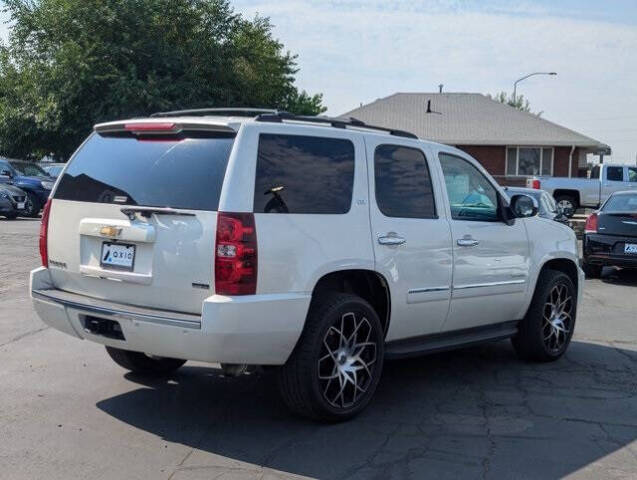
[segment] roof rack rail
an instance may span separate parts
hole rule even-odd
[[[255,119],[256,121],[269,122],[295,121],[313,123],[328,124],[336,128],[343,128],[352,127],[383,131],[395,136],[417,139],[418,137],[411,132],[366,124],[362,121],[352,117],[345,118],[341,118],[322,116],[311,116],[297,115],[283,111],[277,111],[259,114]]]
[[[274,109],[256,108],[200,108],[198,109],[191,109],[160,112],[156,112],[150,115],[150,117],[167,117],[193,115],[210,115],[233,116],[238,116],[253,117],[264,114],[277,114],[278,110]]]

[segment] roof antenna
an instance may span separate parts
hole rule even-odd
[[[444,84],[443,86],[443,84],[440,84],[438,85],[439,89],[439,93],[442,93],[443,89]]]
[[[426,112],[428,114],[441,114],[441,112],[433,111],[431,108],[431,99],[428,99],[427,103],[427,107]]]

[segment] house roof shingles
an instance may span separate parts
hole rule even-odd
[[[478,93],[397,93],[345,113],[340,117],[353,117],[371,125],[376,125],[409,131],[424,139],[452,145],[522,145],[545,146],[574,146],[584,148],[592,152],[610,153],[610,148],[603,143],[530,113],[523,112]],[[431,111],[440,113],[426,113],[428,100],[431,100]]]

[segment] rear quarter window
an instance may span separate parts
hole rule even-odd
[[[344,214],[350,210],[352,200],[355,152],[353,143],[349,140],[323,137],[271,134],[261,134],[259,138],[254,195],[254,213],[326,214]]]
[[[75,155],[59,182],[54,198],[75,201],[188,209],[214,211],[218,209],[220,194],[230,153],[233,145],[234,137],[226,135],[200,138],[163,139],[158,141],[141,140],[136,138],[104,136],[94,133]]]
[[[417,149],[387,144],[378,146],[375,151],[374,160],[376,202],[380,211],[388,217],[433,219],[436,215],[433,190],[426,159],[424,153]]]

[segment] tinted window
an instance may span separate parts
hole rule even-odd
[[[637,194],[622,194],[620,195],[612,195],[603,206],[602,211],[610,213],[615,212],[632,213],[637,212]]]
[[[145,141],[132,138],[106,137],[94,133],[73,159],[61,179],[54,198],[88,202],[109,203],[205,210],[217,210],[220,193],[229,155],[233,144],[233,138],[185,138],[178,140]]]
[[[637,167],[628,167],[628,181],[631,182],[637,182]]]
[[[450,203],[452,218],[459,220],[494,221],[499,219],[498,210],[497,191],[480,171],[467,161],[461,158],[449,154],[441,153],[439,157],[444,175],[447,193]]]
[[[607,180],[612,181],[623,181],[623,167],[607,167]]]
[[[354,146],[350,140],[319,137],[290,135],[261,134],[259,140],[254,197],[254,213],[263,213],[343,214],[349,211],[352,199],[354,168]]]
[[[379,210],[388,217],[414,218],[433,218],[435,214],[434,198],[431,181],[425,156],[420,150],[398,146],[388,145],[382,145],[376,148],[374,160],[376,199]]]

